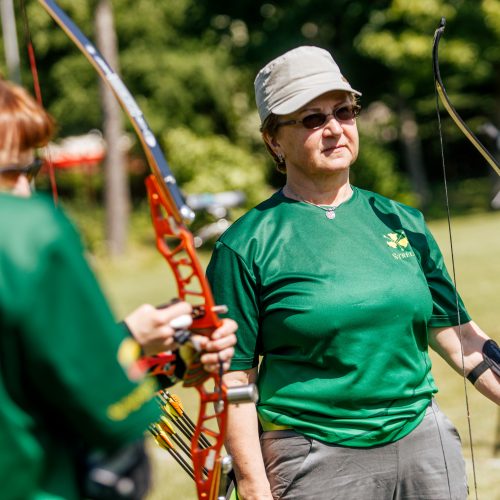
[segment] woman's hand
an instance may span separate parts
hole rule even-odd
[[[229,369],[230,363],[234,353],[234,346],[237,340],[235,333],[237,329],[237,324],[232,320],[227,318],[222,320],[222,325],[213,332],[210,337],[193,333],[192,340],[193,344],[199,347],[202,352],[201,361],[206,372],[218,372],[220,369],[220,363],[223,363],[222,368],[225,372]]]
[[[134,337],[141,346],[145,355],[153,355],[161,352],[175,350],[180,346],[174,340],[177,323],[189,324],[192,311],[191,305],[186,302],[178,302],[166,308],[157,308],[149,304],[141,305],[125,318],[125,322]],[[190,340],[196,350],[202,351],[201,361],[205,370],[209,372],[219,371],[221,361],[224,371],[228,369],[234,352],[233,347],[236,343],[236,335],[237,325],[232,319],[223,319],[220,327],[213,331],[210,336],[193,333]]]
[[[190,324],[192,309],[191,305],[186,302],[178,302],[166,308],[157,308],[149,304],[141,305],[125,318],[125,322],[135,339],[141,346],[145,355],[152,355],[162,352],[176,349],[179,345],[174,341],[175,327],[178,322]]]

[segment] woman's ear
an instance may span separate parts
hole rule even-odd
[[[276,137],[277,136],[272,136],[266,131],[265,130],[262,134],[263,139],[268,149],[272,152],[274,156],[279,156],[281,153],[281,147],[279,142]]]
[[[282,151],[280,142],[277,140],[276,136],[271,136],[267,131],[263,131],[262,135],[266,148],[272,157],[276,164],[277,170],[281,173],[286,173],[286,163],[284,155]]]

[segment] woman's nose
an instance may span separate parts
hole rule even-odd
[[[334,115],[332,115],[327,117],[327,120],[324,126],[324,133],[327,132],[325,133],[336,135],[341,135],[343,131],[342,127],[338,120],[336,119]]]

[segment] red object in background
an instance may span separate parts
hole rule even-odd
[[[51,165],[55,168],[64,169],[80,166],[96,166],[103,161],[106,153],[106,147],[105,142],[102,136],[99,132],[92,132],[81,136],[73,136],[63,139],[58,143],[50,143],[45,149],[44,154],[45,166]]]

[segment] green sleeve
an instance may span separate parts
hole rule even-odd
[[[238,254],[219,241],[216,245],[211,260],[207,269],[207,276],[213,291],[216,304],[225,304],[228,308],[227,316],[233,319],[238,323],[237,338],[237,343],[234,356],[231,365],[231,370],[238,370],[249,369],[258,365],[259,353],[259,318],[258,287],[256,278]]]
[[[426,226],[425,231],[428,253],[422,261],[424,271],[433,300],[433,309],[432,316],[429,322],[429,327],[440,327],[455,326],[459,324],[463,324],[471,320],[460,296],[456,290],[453,281],[448,272],[441,252],[432,234]]]
[[[152,398],[156,385],[152,378],[135,382],[129,379],[118,359],[126,358],[127,346],[131,341],[116,322],[91,269],[85,259],[78,235],[64,214],[55,212],[55,222],[48,221],[44,231],[34,232],[29,250],[37,255],[18,277],[20,292],[24,294],[24,318],[17,318],[23,326],[23,356],[32,388],[35,402],[52,409],[49,413],[50,417],[64,422],[78,435],[83,435],[87,444],[113,448],[141,437],[149,424],[157,417],[157,406]]]

